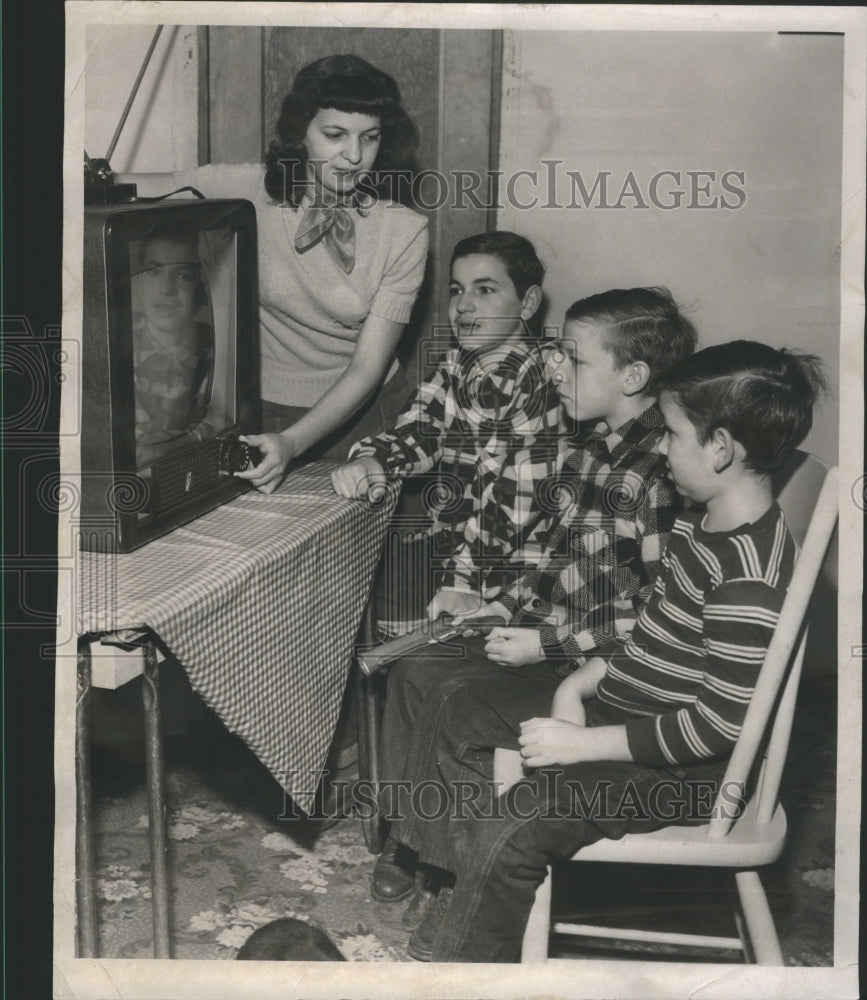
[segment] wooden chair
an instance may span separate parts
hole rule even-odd
[[[553,932],[590,937],[743,950],[746,960],[762,965],[783,965],[783,958],[767,899],[756,869],[779,858],[786,838],[786,818],[777,796],[789,741],[805,645],[807,608],[837,520],[837,468],[828,471],[814,509],[782,611],[724,779],[746,788],[749,775],[757,775],[750,799],[736,818],[721,795],[717,799],[711,821],[695,827],[669,827],[646,834],[628,834],[620,840],[602,840],[579,851],[570,861],[713,867],[732,869],[743,919],[736,913],[737,938],[636,929],[632,930],[555,922]],[[551,867],[537,893],[523,939],[522,962],[548,962],[551,895]],[[522,777],[519,752],[498,748],[494,756],[494,778],[502,783],[500,794]],[[799,502],[803,502],[803,493],[796,491]]]

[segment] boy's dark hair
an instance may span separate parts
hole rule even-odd
[[[724,428],[745,448],[745,466],[765,475],[780,467],[806,436],[812,426],[812,409],[819,395],[827,389],[827,380],[821,360],[815,355],[774,348],[757,342],[741,340],[708,347],[680,362],[654,379],[650,389],[655,393],[670,392],[696,429],[699,442],[706,443],[716,428]]]
[[[524,237],[510,231],[493,231],[479,234],[462,239],[455,245],[450,262],[450,271],[457,259],[477,254],[491,255],[501,260],[519,297],[523,297],[527,290],[534,285],[541,286],[544,279],[545,269],[538,257],[533,244]]]
[[[682,315],[670,292],[664,286],[627,289],[614,289],[576,301],[567,311],[564,320],[606,325],[602,343],[613,356],[617,369],[640,360],[648,365],[651,377],[691,354],[695,349],[697,337],[693,324]]]
[[[412,177],[419,135],[415,122],[402,105],[399,87],[393,78],[355,54],[327,55],[303,67],[295,77],[290,91],[284,99],[276,128],[277,136],[271,143],[266,157],[264,185],[269,196],[280,203],[286,202],[297,207],[309,183],[306,170],[308,156],[304,143],[307,127],[320,109],[333,109],[343,112],[369,115],[380,118],[381,140],[373,171],[384,176],[383,184],[366,182],[364,192],[397,195],[405,193],[399,177]]]

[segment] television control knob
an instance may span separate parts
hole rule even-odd
[[[244,471],[257,465],[262,461],[262,452],[254,446],[235,438],[228,438],[221,442],[220,455],[220,467],[222,471],[229,473]]]

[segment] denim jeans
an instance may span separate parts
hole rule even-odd
[[[448,696],[465,685],[485,679],[502,677],[503,669],[485,658],[482,639],[474,638],[426,646],[410,657],[396,661],[389,666],[387,693],[380,733],[380,776],[385,784],[410,779],[417,781],[422,780],[421,768],[430,748],[430,740],[435,734],[436,717]],[[399,817],[386,815],[385,819],[395,819]]]
[[[618,839],[628,832],[646,832],[669,824],[704,821],[726,762],[715,762],[688,767],[654,768],[628,762],[601,761],[535,770],[498,800],[493,791],[492,749],[497,746],[516,748],[520,722],[535,716],[549,716],[552,696],[560,680],[545,663],[510,669],[493,665],[487,677],[468,675],[469,662],[457,668],[451,683],[440,678],[424,700],[403,772],[414,794],[393,830],[397,839],[418,853],[420,860],[454,873],[454,893],[439,930],[433,953],[433,961],[518,962],[525,925],[537,889],[551,861],[568,858],[579,849],[604,837]],[[588,726],[622,724],[629,716],[594,699],[586,703]]]

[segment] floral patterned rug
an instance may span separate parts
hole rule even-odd
[[[373,901],[368,888],[375,859],[365,847],[360,822],[348,818],[325,830],[309,821],[290,818],[291,804],[255,757],[209,713],[167,668],[164,689],[174,696],[165,699],[167,791],[172,893],[173,956],[182,959],[234,959],[240,946],[254,929],[279,917],[295,917],[324,929],[349,961],[406,961],[407,934],[401,927],[402,905]],[[783,792],[790,831],[784,858],[762,873],[787,963],[795,966],[833,965],[833,916],[836,692],[833,680],[807,680],[803,683]],[[135,684],[127,690],[99,692],[94,725],[94,791],[97,833],[99,955],[132,959],[153,956],[147,827]],[[659,923],[664,902],[673,917],[672,930],[696,928],[700,909],[710,933],[733,934],[723,883],[713,871],[699,883],[694,872],[672,889],[659,882],[659,871],[581,865],[580,883],[571,884],[569,871],[556,881],[555,901],[571,912],[600,921],[619,913],[646,913]],[[573,940],[566,943],[570,954],[605,954],[585,944],[579,953]],[[739,962],[737,953],[694,956]],[[665,948],[656,948],[652,957],[670,958]],[[619,955],[625,946],[606,945]]]

